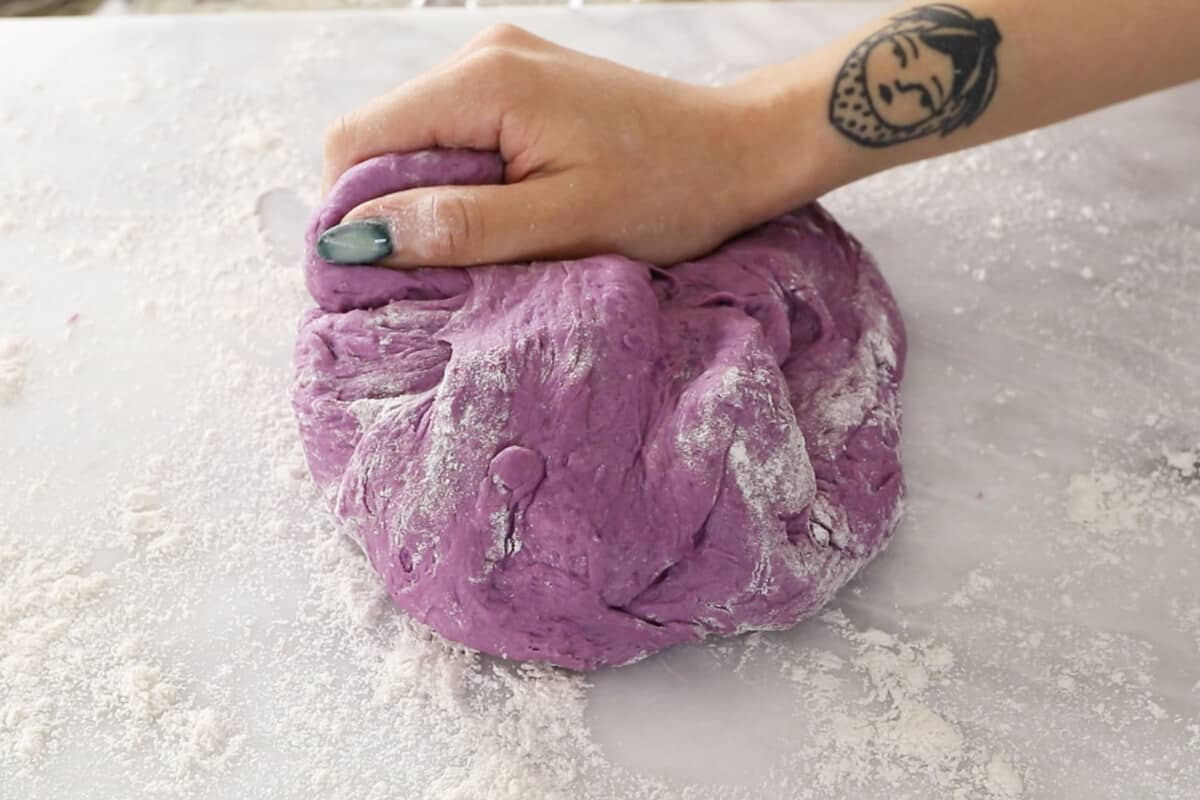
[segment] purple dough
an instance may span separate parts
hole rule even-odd
[[[899,386],[905,353],[903,326],[890,291],[867,253],[815,204],[753,229],[703,258],[662,270],[617,255],[527,265],[405,271],[333,266],[315,256],[314,238],[366,199],[420,185],[500,183],[503,166],[495,155],[466,151],[433,151],[376,158],[350,169],[340,180],[308,230],[307,286],[319,305],[300,321],[292,399],[311,472],[345,530],[360,544],[398,605],[448,638],[506,658],[547,662],[575,669],[624,664],[676,643],[753,630],[786,628],[816,611],[887,542],[898,520],[903,486],[899,460]]]

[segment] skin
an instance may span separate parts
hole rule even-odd
[[[505,186],[420,188],[381,198],[352,210],[345,220],[383,219],[391,231],[393,252],[382,264],[393,267],[457,266],[614,252],[663,265],[700,255],[737,232],[811,200],[836,187],[893,166],[950,152],[1041,126],[1139,95],[1200,77],[1200,43],[1195,24],[1195,0],[1147,0],[1138,4],[1092,3],[1081,0],[980,0],[960,4],[975,16],[993,19],[1004,38],[997,52],[1000,79],[993,100],[977,121],[946,136],[933,135],[882,148],[866,148],[844,137],[827,121],[826,108],[839,66],[854,47],[890,22],[886,17],[807,56],[757,70],[726,87],[700,87],[655,76],[558,46],[513,26],[490,27],[445,63],[340,119],[326,137],[325,188],[350,166],[379,154],[445,146],[499,151],[507,164]],[[896,90],[888,113],[903,121],[929,113],[919,105],[921,91],[933,91],[933,77],[947,81],[947,67],[927,48],[902,65],[893,52],[876,47],[868,65],[873,103],[880,84]]]
[[[915,34],[901,33],[882,41],[867,53],[865,65],[869,100],[878,116],[893,127],[904,127],[916,125],[930,118],[945,106],[953,81],[953,63],[949,56],[925,46]]]
[[[326,187],[348,167],[371,156],[438,145],[499,151],[506,163],[505,186],[419,189],[385,197],[355,209],[346,218],[385,218],[392,226],[395,251],[389,265],[456,265],[620,251],[653,262],[671,262],[711,248],[769,211],[741,177],[767,171],[766,153],[756,152],[748,139],[728,135],[748,113],[734,93],[693,86],[647,74],[554,45],[512,26],[489,28],[444,65],[342,119],[329,134],[326,151]]]

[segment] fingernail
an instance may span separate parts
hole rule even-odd
[[[393,251],[391,235],[387,223],[379,219],[366,219],[347,222],[334,226],[323,233],[317,241],[317,254],[324,260],[333,264],[348,265],[368,265],[376,263],[390,255]]]

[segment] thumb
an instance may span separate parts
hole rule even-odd
[[[342,264],[368,264],[398,268],[425,266],[463,266],[581,255],[591,237],[585,228],[592,219],[583,210],[572,179],[559,175],[529,179],[509,185],[428,187],[409,190],[371,200],[351,210],[338,225],[327,230],[317,241],[318,255],[328,262]]]

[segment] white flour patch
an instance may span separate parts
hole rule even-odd
[[[859,630],[841,612],[836,610],[824,613],[821,618],[851,647],[845,657],[821,649],[798,654],[787,672],[817,725],[822,744],[816,772],[817,783],[827,791],[851,785],[862,789],[888,787],[887,796],[911,786],[916,773],[936,788],[937,796],[960,798],[1018,798],[1024,796],[1020,770],[1010,759],[969,734],[969,720],[960,719],[935,699],[938,691],[955,687],[955,656],[949,649],[931,640],[902,638],[877,629]]]
[[[27,357],[27,344],[21,340],[10,336],[0,336],[0,405],[8,404],[16,401],[24,389]]]
[[[1192,454],[1173,454],[1168,456],[1165,467],[1150,473],[1139,473],[1113,467],[1072,475],[1067,488],[1066,513],[1069,521],[1088,534],[1087,547],[1104,548],[1116,559],[1131,546],[1166,547],[1168,532],[1194,521],[1200,511],[1200,499],[1185,481],[1193,475],[1193,468],[1187,463]]]
[[[1174,471],[1182,478],[1200,477],[1200,447],[1193,449],[1174,450],[1169,448],[1164,449],[1164,457],[1168,467]]]
[[[1068,490],[1067,515],[1071,521],[1106,536],[1114,536],[1130,532],[1136,527],[1139,515],[1143,513],[1146,504],[1150,499],[1150,490],[1145,481],[1131,480],[1124,476],[1110,472],[1095,472],[1071,476]]]

